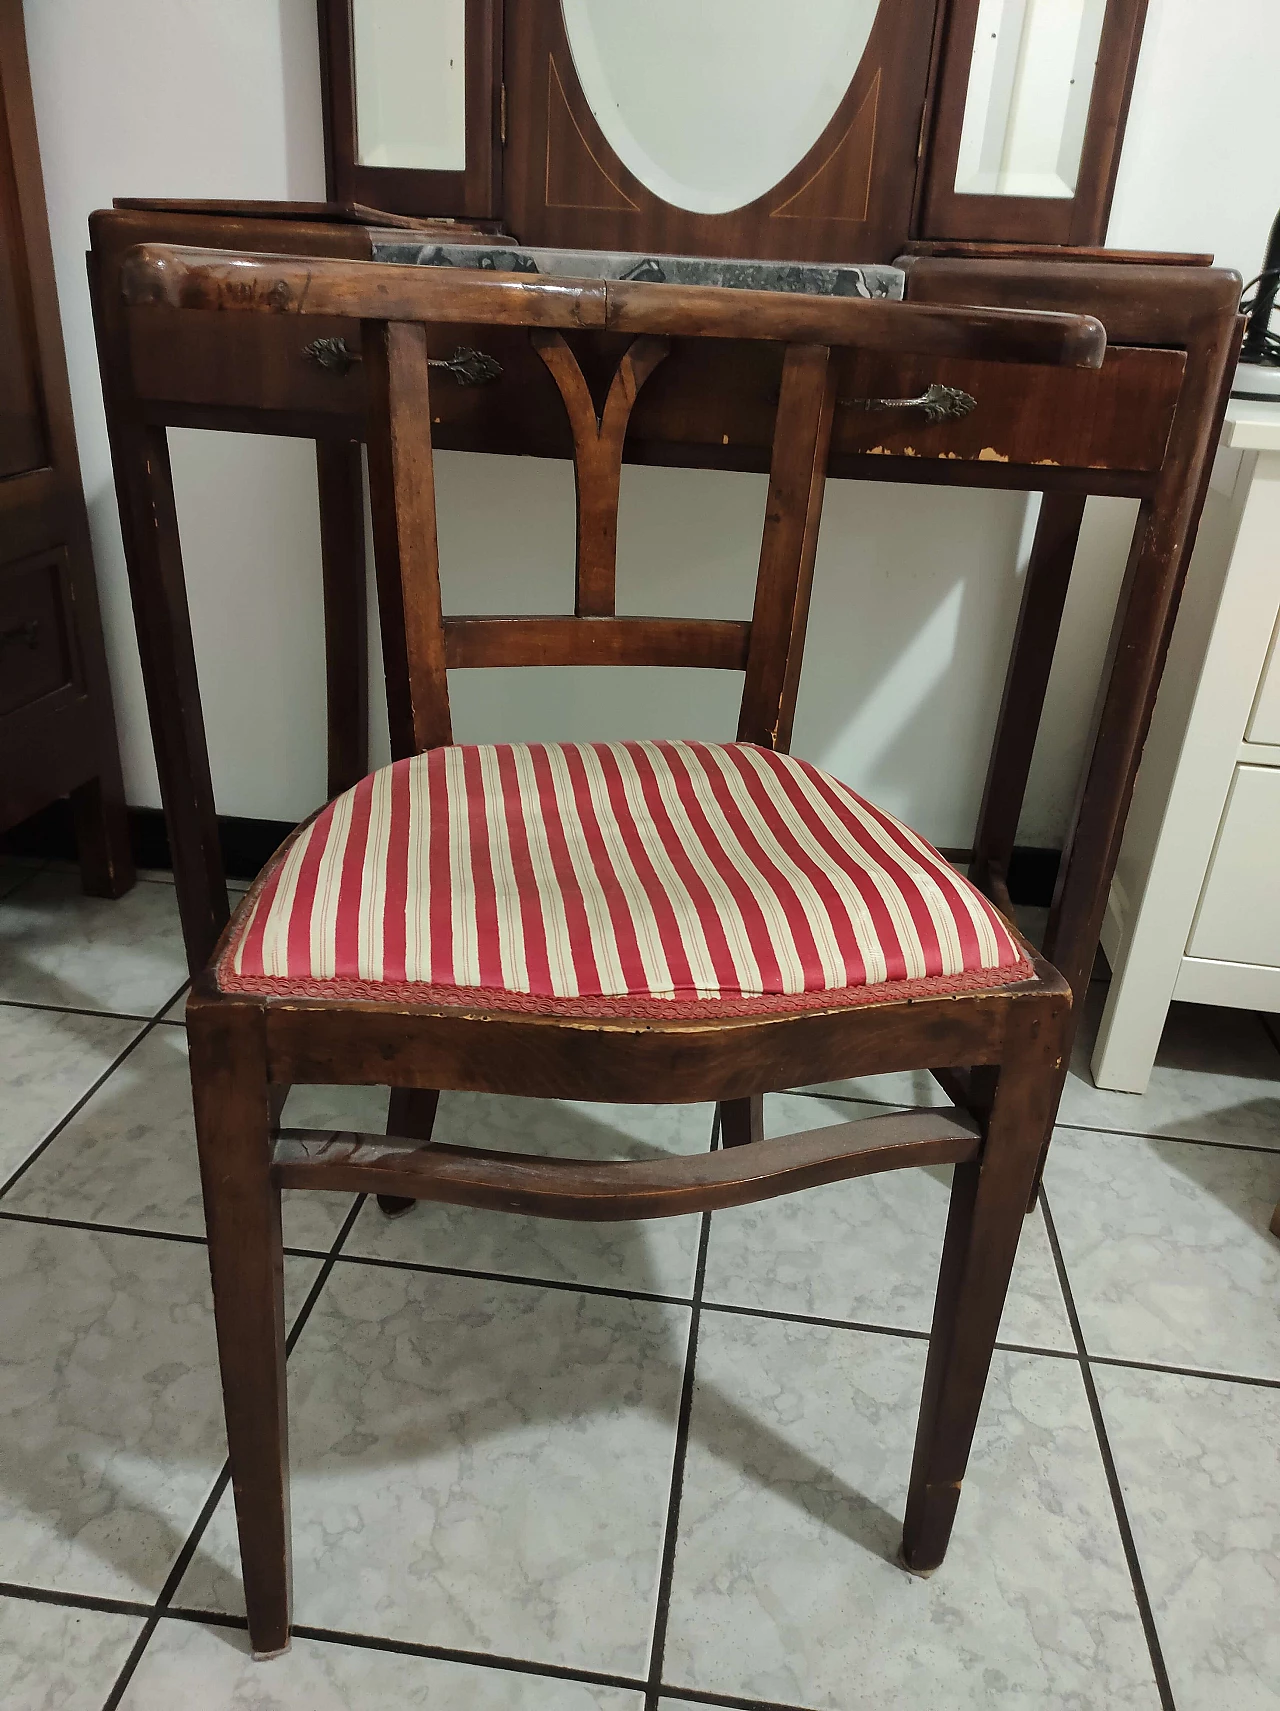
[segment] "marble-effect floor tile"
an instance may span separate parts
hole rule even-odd
[[[1280,1194],[1280,1153],[1059,1129],[1050,1148],[1045,1187],[1089,1353],[1257,1377],[1280,1378],[1280,1245],[1267,1227]]]
[[[1094,1085],[1089,1065],[1106,990],[1095,986],[1088,995],[1058,1116],[1061,1123],[1093,1129],[1280,1148],[1280,1051],[1259,1018],[1250,1012],[1183,1004],[1172,1004],[1146,1094],[1138,1095],[1101,1089]]]
[[[299,1623],[631,1675],[647,1666],[689,1320],[686,1308],[339,1261],[293,1355],[290,1374],[295,1609]],[[232,1510],[222,1502],[176,1595],[179,1607],[237,1611],[241,1596]]]
[[[888,1172],[713,1214],[703,1297],[712,1302],[923,1331],[930,1328],[949,1199],[951,1170],[946,1167]],[[1000,1334],[1004,1341],[1072,1352],[1074,1341],[1042,1217],[1038,1209],[1025,1222]],[[883,1114],[880,1108],[794,1095],[777,1095],[766,1099],[766,1133],[775,1136]]]
[[[140,1023],[116,1018],[0,1005],[0,1182],[7,1180],[78,1100],[84,1096],[140,1031]]]
[[[1178,1711],[1278,1711],[1280,1694],[1280,1390],[1138,1370],[1097,1367],[1095,1373],[1101,1404]]]
[[[3,1204],[21,1212],[190,1235],[205,1234],[185,1032],[157,1026],[92,1097],[17,1183]],[[352,1195],[313,1191],[285,1191],[283,1218],[286,1245],[326,1252],[336,1238],[353,1200]],[[331,1126],[362,1126],[341,1119],[365,1118],[381,1126],[385,1121],[385,1091],[361,1089],[330,1090],[350,1097],[333,1100],[300,1088],[291,1091],[285,1120],[327,1126],[332,1115],[341,1120]]]
[[[0,904],[0,998],[148,1016],[166,1006],[188,975],[174,888],[142,882],[116,901],[84,896],[75,872],[43,870]]]
[[[6,1597],[0,1599],[0,1702],[7,1711],[98,1711],[142,1628],[144,1618]]]
[[[643,1695],[623,1690],[429,1658],[415,1657],[296,1637],[287,1655],[262,1665],[251,1660],[243,1631],[170,1620],[160,1623],[121,1701],[120,1711],[291,1711],[642,1711]]]
[[[206,1254],[202,1246],[90,1230],[0,1221],[0,1574],[0,1581],[135,1600],[156,1596],[222,1461],[224,1442]],[[286,1263],[286,1307],[294,1314],[319,1269],[319,1261],[299,1259]]]
[[[950,1711],[1022,1711],[1032,1706],[1156,1709],[1159,1701],[1080,1373],[1074,1362],[1017,1353],[997,1353],[947,1560],[927,1581],[912,1577],[895,1564],[926,1351],[917,1341],[830,1328],[710,1315],[703,1319],[664,1667],[666,1684],[837,1711],[889,1706],[938,1706]]]
[[[651,1293],[688,1296],[692,1288],[700,1229],[697,1215],[638,1222],[590,1223],[528,1218],[423,1202],[403,1217],[388,1221],[372,1201],[365,1206],[344,1248],[346,1253]],[[711,1141],[714,1106],[635,1106],[591,1104],[449,1092],[441,1097],[432,1139],[449,1144],[604,1160],[706,1152]]]

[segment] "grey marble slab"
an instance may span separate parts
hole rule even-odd
[[[638,1223],[585,1223],[531,1218],[425,1203],[389,1222],[372,1201],[365,1206],[343,1249],[347,1253],[652,1293],[688,1296],[692,1289],[700,1229],[697,1215]],[[603,1160],[704,1152],[710,1147],[714,1106],[625,1106],[449,1093],[442,1095],[432,1138],[451,1144]]]
[[[98,1711],[142,1628],[144,1618],[7,1597],[0,1599],[0,1704],[8,1711]]]
[[[1092,1354],[1280,1379],[1280,1245],[1267,1227],[1280,1195],[1280,1153],[1058,1129],[1050,1151],[1045,1185],[1087,1347]]]
[[[1079,1369],[1052,1356],[997,1354],[947,1560],[929,1580],[913,1578],[895,1564],[925,1355],[919,1342],[828,1328],[711,1315],[703,1318],[663,1675],[666,1685],[821,1708],[946,1707],[946,1711],[1022,1711],[1042,1707],[1154,1710],[1160,1705]]]
[[[112,1017],[6,1006],[0,1006],[0,1182],[5,1181],[140,1032],[141,1023]]]
[[[338,1262],[290,1362],[295,1615],[300,1623],[630,1675],[643,1674],[648,1661],[689,1319],[688,1309],[566,1291]],[[219,1612],[242,1608],[231,1505],[220,1505],[177,1593],[176,1604]]]
[[[443,244],[400,237],[373,239],[372,254],[374,261],[422,266],[472,268],[490,272],[521,273],[576,279],[600,279],[864,298],[902,299],[905,288],[905,271],[886,264],[827,265],[810,262],[764,261],[639,252],[552,249],[532,246]]]
[[[1280,1694],[1280,1390],[1152,1372],[1096,1366],[1094,1372],[1122,1490],[1178,1711],[1277,1711]]]
[[[168,1619],[160,1623],[121,1701],[120,1711],[273,1711],[642,1711],[644,1696],[629,1691],[452,1662],[294,1637],[289,1653],[264,1665],[251,1660],[244,1631]]]
[[[185,1030],[157,1027],[133,1051],[20,1179],[4,1202],[6,1208],[29,1213],[202,1237],[204,1226]],[[327,1250],[335,1240],[354,1196],[314,1191],[285,1191],[283,1219],[287,1246]],[[292,1090],[285,1121],[336,1127],[358,1126],[361,1118],[380,1128],[385,1122],[385,1091],[359,1089],[331,1090],[348,1096],[338,1100]]]
[[[1106,990],[1095,984],[1088,996],[1059,1113],[1060,1122],[1089,1128],[1280,1148],[1280,1051],[1259,1018],[1251,1012],[1182,1004],[1172,1004],[1147,1092],[1141,1096],[1096,1088],[1089,1066]]]
[[[130,1599],[155,1597],[222,1463],[224,1443],[206,1255],[201,1245],[0,1220],[0,1581]],[[320,1262],[291,1259],[285,1275],[290,1305],[294,1311]]]
[[[78,874],[71,870],[43,870],[0,902],[0,998],[150,1017],[166,1006],[188,975],[174,887],[143,882],[117,900],[88,897],[81,892]]]
[[[897,1170],[713,1214],[704,1289],[706,1301],[923,1331],[930,1327],[949,1198],[950,1168]],[[1042,1217],[1038,1209],[1025,1223],[1001,1330],[1005,1341],[1067,1351],[1075,1346]],[[775,1095],[766,1099],[766,1133],[777,1136],[885,1113],[881,1107],[794,1095]]]

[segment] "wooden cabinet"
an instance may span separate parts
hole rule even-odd
[[[85,890],[114,897],[133,884],[119,758],[70,404],[25,48],[21,0],[0,0],[0,831],[5,831],[62,796],[72,799]]]

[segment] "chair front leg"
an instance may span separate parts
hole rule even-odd
[[[231,1475],[238,1527],[249,1634],[254,1657],[267,1658],[289,1649],[291,1593],[285,1330],[280,1192],[270,1176],[274,1106],[266,1075],[262,1013],[248,1006],[194,1000],[188,1011],[192,1081]]]
[[[981,1161],[955,1167],[904,1525],[902,1560],[908,1569],[925,1575],[940,1566],[947,1550],[1037,1164],[1044,1126],[1056,1090],[1053,1063],[1057,1018],[1042,1011],[1047,1026],[1031,1029],[999,1071]]]

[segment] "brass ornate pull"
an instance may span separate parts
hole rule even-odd
[[[38,619],[29,619],[0,633],[0,649],[4,648],[11,642],[24,642],[29,649],[35,650],[38,645],[40,624]]]
[[[840,405],[872,412],[919,409],[930,422],[964,419],[977,407],[977,400],[967,392],[934,382],[919,397],[904,399],[874,398],[843,398],[838,400]]]
[[[449,359],[439,358],[429,359],[429,367],[442,369],[451,374],[461,387],[487,384],[499,378],[503,372],[501,364],[488,354],[470,347],[459,346]],[[304,354],[328,371],[341,375],[348,373],[352,366],[362,361],[361,354],[351,349],[341,337],[318,338],[304,348]]]

